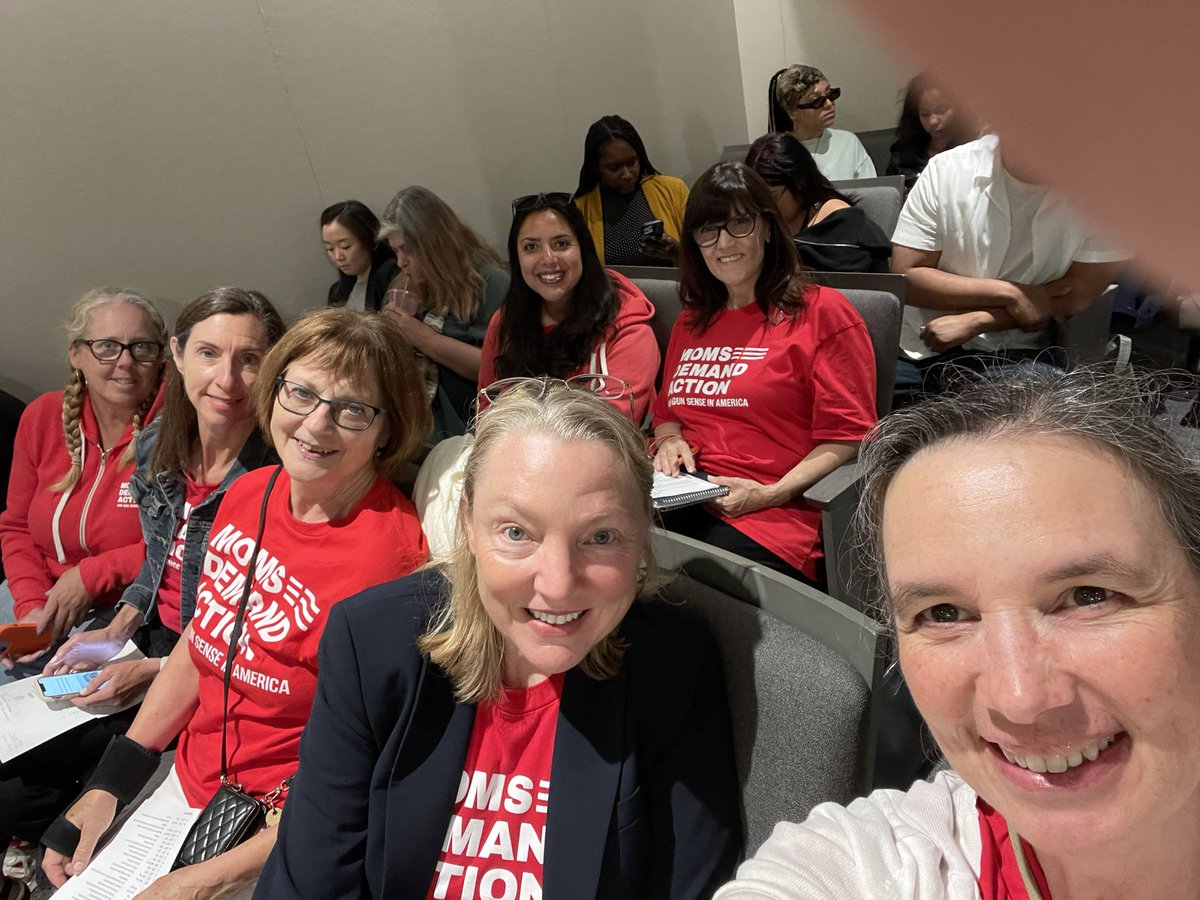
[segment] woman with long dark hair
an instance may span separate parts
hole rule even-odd
[[[886,269],[886,261],[891,251],[890,237],[821,173],[809,151],[790,133],[770,133],[759,138],[751,145],[745,163],[760,175],[769,187],[782,215],[787,232],[793,235],[802,260],[810,268],[822,271],[870,271],[876,268]]]
[[[574,198],[586,221],[600,261],[609,265],[673,265],[677,254],[688,190],[686,184],[678,178],[660,174],[650,162],[642,139],[632,124],[619,115],[608,115],[593,123],[586,134],[583,162]],[[661,227],[652,227],[656,220]]]
[[[514,204],[514,217],[507,244],[512,275],[510,288],[499,313],[493,318],[484,342],[479,381],[481,390],[502,378],[544,375],[562,378],[584,373],[596,373],[625,381],[632,396],[632,406],[623,410],[640,426],[651,404],[661,355],[650,324],[655,310],[642,292],[624,276],[605,269],[598,258],[587,226],[568,193],[550,193],[519,198]]]
[[[980,122],[927,73],[920,73],[909,82],[896,132],[897,138],[890,148],[891,154],[887,170],[888,175],[899,174],[905,176],[906,186],[910,188],[933,155],[979,138],[981,131]]]
[[[706,171],[693,187],[687,208],[681,258],[681,302],[685,310],[675,324],[666,356],[663,385],[654,410],[657,470],[669,475],[701,468],[731,492],[705,507],[690,507],[664,516],[666,526],[811,583],[821,583],[819,513],[804,502],[803,491],[855,455],[859,442],[876,419],[874,354],[862,319],[839,292],[805,282],[799,258],[765,181],[741,163],[720,163]]]
[[[331,205],[322,212],[320,218],[322,238],[328,258],[339,271],[339,279],[330,286],[327,302],[328,306],[348,306],[353,309],[379,311],[388,286],[398,272],[390,249],[378,239],[379,220],[366,205],[356,200],[348,200]]]

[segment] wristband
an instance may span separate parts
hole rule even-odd
[[[43,833],[40,843],[44,846],[57,852],[64,857],[69,858],[73,857],[82,834],[78,827],[65,818],[65,814],[59,816]]]
[[[121,804],[127,804],[135,798],[157,770],[162,754],[151,751],[124,735],[116,735],[111,740],[82,793],[92,790],[104,790],[114,795]]]

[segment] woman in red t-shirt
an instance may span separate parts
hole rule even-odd
[[[757,173],[740,163],[721,163],[707,170],[693,186],[685,214],[681,261],[681,302],[684,310],[673,328],[654,416],[657,470],[670,475],[702,468],[714,483],[729,486],[729,494],[704,507],[691,507],[663,516],[666,527],[739,554],[791,576],[821,584],[819,512],[804,501],[803,491],[855,456],[859,442],[876,419],[874,353],[863,320],[840,293],[805,281],[795,247],[767,185]]]
[[[640,427],[652,403],[661,354],[651,326],[655,310],[642,291],[624,276],[604,269],[582,215],[569,194],[549,193],[518,198],[513,204],[514,216],[507,245],[512,279],[501,309],[492,319],[483,343],[479,379],[480,390],[500,379],[546,375],[562,378],[596,372],[626,382],[633,403],[625,396],[614,403]]]
[[[1030,368],[997,375],[886,417],[865,444],[861,465],[864,481],[856,539],[867,561],[863,598],[878,601],[895,625],[900,667],[918,708],[951,769],[904,791],[880,790],[847,806],[823,804],[802,824],[781,823],[718,900],[854,900],[884,896],[901,900],[1044,900],[1055,898],[1194,898],[1200,881],[1200,527],[1200,465],[1175,434],[1155,424],[1155,412],[1169,401],[1148,382],[1083,370],[1065,373]]]
[[[163,369],[162,353],[168,336],[161,315],[150,301],[134,291],[97,289],[87,293],[73,305],[66,329],[71,375],[65,389],[44,394],[26,407],[17,432],[6,509],[0,516],[0,535],[6,583],[14,616],[61,637],[83,621],[92,607],[112,606],[137,573],[144,555],[136,505],[126,486],[134,469],[134,439],[151,416]],[[24,674],[34,673],[33,658],[24,660]],[[0,653],[0,663],[11,670],[15,662]]]
[[[392,483],[429,432],[431,418],[411,350],[393,324],[380,315],[329,307],[302,318],[265,357],[253,393],[258,419],[282,461],[282,467],[259,469],[240,478],[229,489],[214,522],[197,594],[196,612],[125,737],[115,737],[92,782],[105,788],[89,789],[46,834],[45,870],[55,885],[85,869],[98,838],[140,780],[132,774],[155,769],[158,754],[179,736],[174,768],[158,792],[181,808],[201,809],[222,783],[222,735],[228,736],[228,777],[250,795],[280,805],[296,765],[300,733],[308,717],[316,681],[316,648],[330,608],[345,597],[374,584],[408,574],[425,560],[426,546],[414,508]],[[169,895],[217,885],[231,894],[254,883],[276,836],[269,827],[245,843],[207,861],[163,875],[153,890]],[[225,667],[234,623],[251,566],[253,570],[233,666]],[[226,670],[230,673],[227,722],[223,692]],[[156,874],[167,872],[171,855],[166,851]]]

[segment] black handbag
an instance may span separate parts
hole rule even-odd
[[[267,483],[261,507],[257,533],[230,638],[224,673],[220,785],[190,830],[173,865],[173,870],[209,860],[246,841],[259,831],[268,813],[268,804],[247,794],[228,777],[227,736],[228,698],[233,662],[243,628],[245,612],[253,581],[264,529],[269,496],[283,466],[279,466]],[[286,789],[286,783],[267,797],[271,801]]]

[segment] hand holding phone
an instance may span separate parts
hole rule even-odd
[[[17,657],[40,652],[49,648],[53,637],[51,629],[47,629],[39,635],[36,623],[26,622],[20,622],[0,626],[0,653],[8,656]]]
[[[100,670],[95,671],[40,677],[36,680],[44,700],[53,700],[67,698],[77,695],[92,681],[100,675]]]

